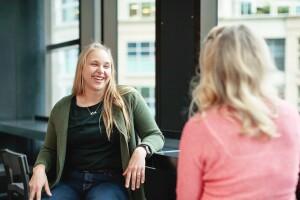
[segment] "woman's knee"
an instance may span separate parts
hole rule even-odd
[[[68,185],[63,183],[59,183],[59,184],[55,186],[55,187],[51,189],[51,192],[52,196],[48,196],[45,192],[42,194],[42,200],[62,200],[60,199],[69,200],[80,200],[80,198],[77,192],[72,187]]]

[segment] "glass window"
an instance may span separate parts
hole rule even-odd
[[[154,17],[155,15],[155,1],[136,1],[128,4],[129,6],[129,16],[132,17]],[[124,1],[126,0],[122,0]]]
[[[63,66],[66,66],[66,74],[71,75],[75,75],[75,72],[77,64],[77,59],[79,54],[79,50],[78,46],[76,47],[70,48],[65,50],[65,65]]]
[[[142,3],[142,15],[143,17],[147,17],[151,16],[151,4],[149,3]]]
[[[296,14],[300,14],[300,6],[297,6],[296,9]]]
[[[79,39],[79,0],[56,0],[47,2],[46,10],[47,8],[51,19],[46,18],[48,21],[45,23],[48,25],[47,30],[48,34],[46,44],[50,45],[52,44],[56,44],[72,40]]]
[[[63,8],[62,13],[63,11],[63,22],[68,22],[77,21],[79,18],[79,10],[78,5],[74,7],[69,7]]]
[[[117,64],[118,84],[133,86],[142,94],[153,115],[155,114],[155,0],[118,0],[118,62]],[[129,9],[122,9],[127,8]]]
[[[46,82],[47,106],[47,114],[49,114],[55,103],[63,97],[71,93],[79,51],[79,0],[55,0],[53,1],[45,1],[46,15],[50,17],[45,17],[46,21],[46,41],[47,47],[46,68],[47,78]]]
[[[50,71],[51,77],[51,86],[50,84],[51,92],[51,100],[52,104],[51,107],[53,107],[55,103],[59,100],[64,96],[71,94],[71,90],[73,83],[76,67],[79,49],[79,45],[73,45],[75,46],[61,48],[51,51],[49,51],[47,55],[48,59],[50,59],[51,67]]]
[[[276,65],[279,70],[284,71],[285,59],[285,39],[266,39],[267,45],[268,43],[269,48],[274,60]]]
[[[249,2],[241,2],[241,14],[243,15],[247,14],[251,14],[251,3]]]
[[[131,3],[130,2],[129,7],[130,12],[129,13],[130,17],[134,17],[138,16],[139,5],[136,3]]]
[[[135,42],[129,42],[128,44],[128,48],[134,48],[135,49],[137,45],[136,44]]]
[[[127,68],[126,73],[131,74],[154,74],[155,72],[155,63],[154,46],[154,42],[129,42],[127,46],[128,46],[127,52]]]
[[[262,2],[256,1],[258,3],[257,6],[256,10],[256,14],[270,14],[270,5],[267,4]]]
[[[289,7],[287,6],[279,6],[277,9],[277,13],[280,14],[288,14],[289,12]]]

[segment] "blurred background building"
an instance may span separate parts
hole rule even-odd
[[[144,1],[118,0],[118,53],[118,83],[133,86],[142,94],[151,111],[155,116],[155,1]],[[79,46],[72,43],[68,47],[60,48],[55,48],[48,52],[48,63],[51,77],[48,81],[48,93],[50,102],[48,104],[48,112],[59,99],[67,94],[70,94],[76,67],[76,63],[79,51]],[[46,42],[49,46],[59,43],[73,41],[79,38],[79,0],[53,0],[46,3],[46,8],[50,16],[45,18],[49,35]]]
[[[286,99],[299,108],[300,112],[300,0],[218,0],[218,25],[235,24],[243,24],[247,25],[266,40],[279,71],[273,78],[278,84],[279,93],[281,97]],[[117,64],[118,68],[118,80],[119,84],[131,85],[139,90],[155,116],[155,0],[118,0],[118,50],[117,54],[118,60]],[[79,0],[53,0],[46,3],[46,33],[46,44],[50,47],[47,56],[47,69],[51,76],[47,78],[48,112],[57,101],[63,96],[70,93],[76,66],[76,62],[79,51],[79,7]],[[59,48],[55,48],[55,43],[70,42],[70,45]]]

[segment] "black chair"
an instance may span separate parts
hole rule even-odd
[[[30,173],[27,159],[26,155],[19,153],[6,149],[2,149],[1,152],[2,157],[5,170],[6,179],[7,183],[7,199],[11,200],[15,198],[16,197],[18,197],[25,200],[29,200],[29,184],[28,186]]]

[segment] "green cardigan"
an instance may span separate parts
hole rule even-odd
[[[132,91],[122,96],[129,113],[131,126],[130,137],[128,137],[122,112],[118,107],[113,104],[113,114],[120,130],[120,144],[122,163],[122,165],[124,172],[127,167],[131,156],[138,144],[139,137],[141,139],[141,143],[149,146],[152,153],[160,150],[163,146],[164,142],[164,138],[154,119],[142,97],[134,88]],[[63,171],[66,153],[67,136],[68,128],[69,114],[72,95],[62,98],[53,108],[49,118],[47,130],[44,143],[38,155],[35,165],[39,164],[43,164],[45,165],[48,176],[49,183],[51,188],[56,185],[60,181]],[[142,186],[141,188],[134,191],[128,189],[129,195],[131,200],[145,200],[143,188]],[[52,171],[53,177],[50,176],[50,171]]]

